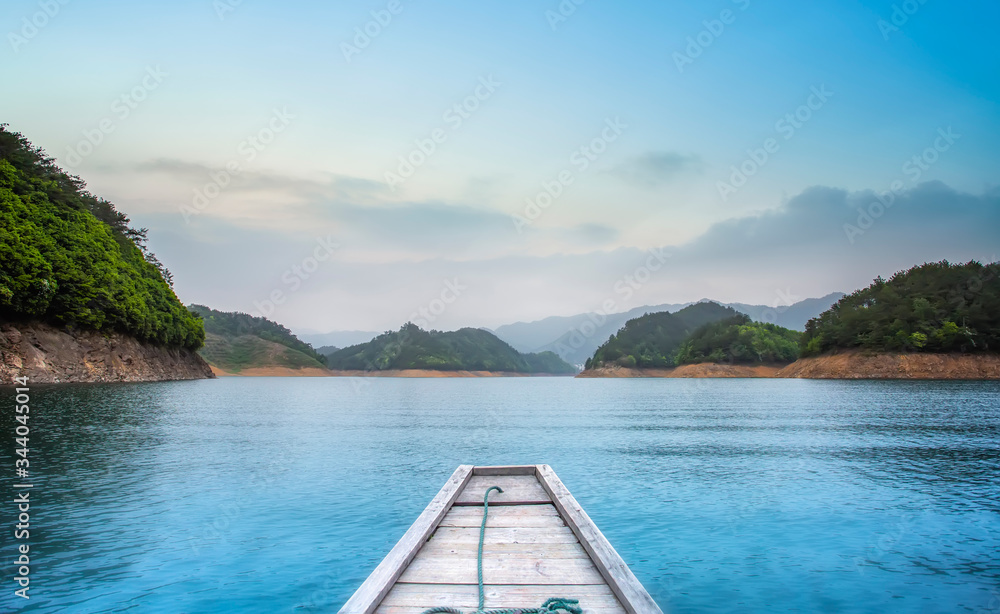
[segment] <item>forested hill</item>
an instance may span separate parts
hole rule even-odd
[[[171,287],[171,275],[145,247],[146,230],[131,228],[129,218],[111,203],[88,193],[82,180],[61,170],[40,148],[33,147],[21,134],[10,132],[5,125],[0,126],[0,319],[10,321],[42,321],[62,328],[120,332],[152,344],[197,349],[205,339],[202,323],[179,302]]]
[[[838,349],[858,348],[878,352],[1000,352],[1000,262],[986,265],[973,261],[963,264],[953,264],[944,261],[920,265],[897,273],[887,280],[878,278],[869,286],[844,297],[830,309],[808,322],[802,339],[803,355],[808,356]]]
[[[220,312],[202,305],[191,305],[190,310],[202,317],[206,334],[205,346],[200,353],[212,365],[229,373],[237,373],[250,368],[287,367],[292,369],[311,368],[323,368],[326,362],[326,357],[318,353],[308,344],[297,338],[290,330],[279,324],[265,318],[237,312]]]
[[[481,329],[466,328],[452,332],[426,331],[409,322],[398,331],[384,333],[368,343],[349,347],[334,353],[327,358],[330,369],[374,371],[418,369],[446,371],[487,371],[517,373],[573,374],[577,370],[550,351],[537,354],[521,354],[489,332]]]
[[[675,364],[719,363],[748,365],[767,364],[786,364],[794,362],[799,357],[799,343],[802,333],[769,323],[754,322],[749,316],[741,313],[733,317],[707,324],[695,330],[683,341],[674,357]]]
[[[614,366],[648,368],[664,368],[675,366],[674,357],[681,344],[690,333],[704,325],[739,315],[737,311],[713,302],[703,302],[689,306],[674,313],[662,312],[647,314],[628,321],[625,326],[598,348],[594,355],[586,364],[586,369]]]

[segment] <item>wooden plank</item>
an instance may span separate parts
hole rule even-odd
[[[484,558],[483,563],[484,584],[542,585],[605,584],[605,580],[590,559],[556,559],[522,558],[512,559]],[[476,556],[465,559],[433,556],[421,551],[398,579],[398,583],[439,584],[478,584]]]
[[[553,596],[579,600],[585,614],[624,614],[625,610],[607,585],[556,585],[534,586],[512,585],[491,585],[485,587],[485,604],[487,609],[508,608],[536,608]],[[464,610],[474,610],[478,605],[478,589],[477,585],[397,584],[376,611],[388,614],[418,614],[429,608],[441,606],[458,608]]]
[[[473,475],[478,476],[495,476],[518,475],[535,475],[536,469],[535,465],[513,465],[509,466],[477,466],[474,468]]]
[[[566,526],[561,516],[552,504],[503,507],[495,507],[491,505],[489,509],[488,528],[487,534],[490,529],[508,527],[549,527],[554,529]],[[455,506],[445,517],[438,526],[465,527],[480,527],[482,523],[483,506],[459,507]]]
[[[409,606],[380,606],[375,610],[375,614],[421,614],[428,609],[435,607],[436,603],[431,605]],[[606,608],[590,606],[583,610],[585,614],[625,614],[626,610],[619,605],[610,608]],[[474,612],[477,604],[472,604],[464,607]],[[536,608],[540,606],[544,601],[530,607]],[[455,606],[447,605],[446,607],[457,607]]]
[[[340,610],[340,614],[370,614],[387,594],[408,565],[413,560],[429,536],[433,533],[450,509],[455,500],[472,478],[473,465],[460,465],[443,487],[400,540],[374,571]]]
[[[524,606],[535,607],[541,604],[544,600],[554,596],[570,598],[601,600],[610,605],[618,605],[617,599],[606,583],[595,585],[488,585],[484,587],[487,608],[492,608]],[[476,607],[478,603],[478,586],[474,584],[397,584],[383,601],[383,605],[405,605],[416,602],[435,601],[441,594],[444,599],[455,600],[457,607]]]
[[[590,558],[578,541],[573,543],[554,543],[532,544],[510,543],[484,543],[483,550],[483,558],[495,558],[499,559],[516,557],[533,558]],[[449,557],[460,559],[475,559],[478,552],[478,542],[474,543],[462,541],[450,541],[435,538],[430,540],[423,546],[421,553],[431,557],[443,559]]]
[[[485,492],[492,486],[498,486],[503,489],[503,493],[494,492],[490,494],[490,505],[509,505],[513,503],[532,504],[551,502],[551,498],[534,475],[480,476],[474,475],[455,502],[456,505],[482,505]]]
[[[488,528],[485,543],[489,544],[512,543],[534,544],[551,543],[579,543],[576,536],[567,526],[555,531],[549,528],[537,527],[525,527],[508,527]],[[464,542],[478,544],[479,536],[479,527],[450,527],[440,526],[430,540],[443,539],[453,542]]]
[[[538,479],[567,523],[590,555],[600,574],[607,582],[629,614],[662,614],[662,611],[555,473],[549,465],[537,465]]]

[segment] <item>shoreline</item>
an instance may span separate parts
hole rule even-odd
[[[596,369],[586,370],[575,376],[582,379],[593,378],[686,378],[692,379],[709,378],[775,378],[783,366],[765,365],[726,365],[714,363],[699,363],[670,368],[628,368],[615,366]]]
[[[298,369],[294,369],[287,367],[256,367],[242,370],[237,373],[229,373],[212,365],[213,372],[219,377],[384,377],[407,378],[483,378],[518,377],[573,377],[574,374],[555,374],[457,370],[459,371],[446,371],[423,369],[391,370],[379,371],[345,370],[330,370],[313,367]]]
[[[209,379],[214,377],[209,365],[193,350],[173,347],[157,346],[118,332],[83,330],[70,331],[40,322],[0,323],[0,382],[10,382],[15,377],[26,376],[34,384],[138,382],[146,382]]]
[[[1000,354],[866,353],[860,350],[848,350],[831,354],[802,358],[788,365],[732,365],[704,363],[657,369],[627,368],[616,366],[587,370],[577,375],[578,378],[754,378],[864,380],[938,380],[975,381],[1000,379]]]

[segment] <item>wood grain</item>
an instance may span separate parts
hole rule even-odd
[[[420,549],[450,509],[455,500],[472,477],[473,465],[460,465],[436,496],[391,551],[340,610],[340,614],[371,614],[390,590],[403,571],[418,553]]]
[[[547,465],[538,465],[537,470],[538,478],[552,499],[563,518],[591,557],[603,577],[630,614],[662,614],[662,611],[604,536],[551,468]]]
[[[456,501],[455,505],[463,505],[482,506],[485,492],[492,486],[498,486],[503,489],[503,493],[492,492],[490,496],[490,506],[546,502],[551,502],[551,498],[538,481],[534,475],[474,475]]]

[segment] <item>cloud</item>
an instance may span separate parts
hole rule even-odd
[[[635,157],[613,168],[610,172],[624,181],[631,184],[635,184],[650,188],[662,185],[687,172],[700,172],[703,163],[698,156],[666,151],[651,151],[639,156]]]
[[[439,202],[360,205],[342,199],[309,201],[297,213],[310,221],[310,228],[295,235],[257,227],[240,226],[238,220],[221,217],[203,219],[188,227],[175,215],[141,221],[152,229],[153,248],[175,274],[182,300],[247,311],[276,289],[289,291],[285,273],[313,253],[317,238],[332,235],[343,247],[294,291],[273,318],[288,326],[318,330],[365,329],[378,330],[398,327],[410,313],[439,294],[444,280],[458,278],[470,288],[434,325],[444,329],[462,326],[495,326],[508,322],[592,311],[611,298],[619,311],[638,306],[712,298],[729,302],[773,304],[785,296],[809,297],[866,286],[872,279],[930,260],[993,260],[1000,251],[1000,189],[977,195],[959,192],[941,183],[924,183],[897,195],[889,208],[878,209],[876,193],[813,186],[774,209],[716,223],[691,242],[661,248],[671,257],[651,275],[641,269],[651,258],[644,248],[618,246],[619,236],[614,228],[590,224],[534,228],[518,236],[508,215],[487,209]],[[558,245],[560,249],[535,253],[517,241]],[[853,238],[844,228],[864,225]],[[861,225],[859,209],[873,218]],[[633,279],[643,281],[629,293]]]
[[[217,177],[227,176],[225,191],[235,193],[257,193],[280,194],[289,199],[299,201],[313,201],[321,199],[336,200],[367,201],[387,196],[390,190],[384,183],[356,177],[330,174],[316,178],[295,177],[287,175],[242,169],[237,173],[232,173],[223,166],[213,167],[199,163],[168,159],[156,159],[135,165],[132,170],[142,173],[155,173],[167,176],[173,180],[193,186],[201,186]]]
[[[757,258],[769,253],[786,253],[789,249],[801,250],[804,256],[823,253],[838,259],[850,259],[860,254],[882,260],[889,254],[903,254],[915,259],[929,253],[988,251],[996,247],[1000,233],[1000,190],[994,189],[981,195],[961,193],[939,182],[929,182],[916,186],[889,199],[887,195],[868,191],[851,192],[830,187],[813,187],[794,197],[777,209],[759,215],[728,220],[714,225],[684,248],[695,257],[727,258],[751,256]]]

